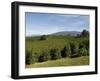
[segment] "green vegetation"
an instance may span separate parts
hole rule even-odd
[[[73,43],[70,43],[71,52],[70,57],[74,58],[72,57],[78,57],[79,55],[78,51],[78,47],[77,43],[71,42]]]
[[[33,57],[31,52],[30,51],[26,51],[26,59],[25,57],[26,61],[26,64],[30,64],[33,63],[32,58]]]
[[[82,57],[73,58],[69,59],[71,58],[64,58],[56,60],[51,60],[39,63],[40,62],[29,65],[26,65],[26,68],[32,68],[35,67],[33,68],[42,67],[53,67],[51,66],[55,67],[60,66],[58,67],[63,66],[74,66],[78,65],[76,66],[85,65],[89,65],[89,56],[80,56]]]
[[[39,56],[38,61],[39,62],[43,62],[49,60],[51,59],[49,58],[51,58],[49,54],[45,52],[44,52]]]
[[[78,65],[88,65],[89,63],[89,35],[88,31],[83,30],[83,31],[80,35],[76,36],[68,36],[64,35],[66,36],[58,35],[60,36],[52,35],[45,35],[34,37],[26,37],[26,51],[27,49],[26,54],[26,66],[29,67],[40,67],[44,66],[42,67],[51,66],[60,66],[67,65],[65,66]]]
[[[61,55],[58,49],[51,49],[50,52],[51,60],[54,60],[62,58],[61,57]]]
[[[66,57],[68,57],[71,53],[70,46],[68,45],[69,46],[65,46],[61,51],[61,56],[65,58]]]
[[[87,52],[86,48],[81,48],[80,50],[79,48],[79,53],[81,56],[85,56],[89,55],[88,50]]]
[[[46,40],[47,36],[46,38],[46,35],[42,35],[40,38],[40,40]]]

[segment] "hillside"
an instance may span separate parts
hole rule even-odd
[[[26,40],[26,49],[28,50],[32,50],[33,54],[36,53],[40,53],[44,51],[48,51],[53,48],[56,48],[60,50],[61,49],[65,46],[68,45],[71,41],[74,42],[72,41],[79,43],[83,41],[89,39],[87,38],[77,38],[73,37],[61,36],[47,36],[47,39],[45,40],[40,41],[39,38],[40,37],[27,37]]]
[[[80,34],[82,32],[74,31],[60,31],[62,32],[57,32],[49,34],[45,34],[43,35],[55,36],[76,36]],[[36,35],[26,36],[27,37],[40,37],[42,35],[37,34]]]
[[[60,31],[62,32],[57,32],[50,35],[54,35],[59,36],[59,35],[66,36],[67,35],[72,36],[76,36],[80,34],[82,32],[74,31]]]
[[[61,35],[46,35],[46,39],[42,40],[39,39],[43,36],[30,37],[26,37],[25,47],[26,49],[24,50],[28,51],[25,53],[28,55],[30,55],[28,54],[33,55],[29,57],[29,56],[26,57],[28,57],[32,59],[34,59],[31,64],[26,65],[26,68],[37,67],[47,67],[51,66],[49,67],[60,66],[68,66],[87,65],[89,64],[88,51],[88,49],[87,50],[86,48],[88,48],[89,45],[88,40],[90,39],[87,37],[77,37],[73,36]],[[73,44],[78,47],[78,48],[77,53],[75,54],[80,55],[82,52],[84,55],[82,56],[73,58],[73,56],[72,54],[72,58],[65,58],[64,60],[63,55],[61,55],[61,53],[62,49],[64,49],[64,47],[69,45],[73,42],[75,43]],[[56,54],[58,55],[53,57],[55,57],[54,59],[56,60],[52,60],[51,57],[51,55],[49,59],[49,55],[51,54],[51,50],[53,49],[57,49]],[[81,53],[78,52],[80,51],[78,51],[80,48],[78,46],[81,44],[84,44],[86,47],[85,49],[83,49],[81,49]],[[48,60],[43,61],[43,59],[46,59],[44,58],[48,58]],[[60,54],[61,56],[61,58],[59,56]],[[41,59],[42,57],[42,61]],[[57,59],[55,59],[56,57]],[[60,59],[58,59],[59,57]],[[85,56],[87,57],[84,57]]]

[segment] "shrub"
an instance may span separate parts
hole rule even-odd
[[[84,44],[86,49],[89,50],[89,40],[85,40],[84,42],[83,40],[83,44]]]
[[[79,53],[81,56],[85,56],[89,55],[89,53],[87,49],[85,48],[81,48],[80,50],[79,48]]]
[[[80,41],[79,45],[79,49],[84,48],[85,48],[85,46],[82,41],[81,43]]]
[[[71,42],[73,43],[70,43],[71,54],[77,54],[78,52],[78,47],[77,43]]]
[[[86,48],[88,51],[89,47],[89,40],[87,39],[85,40],[83,40],[83,41],[79,43],[79,49],[84,48]]]
[[[65,46],[61,51],[61,55],[62,57],[66,57],[70,55],[71,52],[69,44],[68,46]]]
[[[45,52],[44,52],[39,56],[38,61],[38,62],[42,62],[46,61],[50,59],[50,54],[49,54]]]
[[[76,57],[79,56],[78,51],[78,47],[77,43],[73,42],[70,43],[71,54],[68,56],[72,57]]]
[[[32,62],[32,55],[31,51],[28,51],[27,49],[25,59],[27,60],[25,60],[27,65],[31,64]]]
[[[46,38],[46,35],[42,35],[40,38],[40,40],[46,40],[47,36]]]
[[[32,56],[32,63],[34,63],[38,62],[39,57],[40,55],[36,53],[35,52]]]
[[[51,60],[55,60],[61,58],[61,54],[58,49],[51,49],[50,53],[51,59]]]

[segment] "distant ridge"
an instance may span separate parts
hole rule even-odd
[[[60,36],[58,35],[62,36],[66,36],[67,35],[72,36],[76,36],[80,34],[81,34],[81,32],[75,31],[60,31],[62,32],[57,32],[49,34],[43,34],[45,35],[49,35]],[[31,35],[29,36],[25,36],[28,37],[38,37],[42,35]]]
[[[57,36],[62,35],[63,36],[67,35],[72,36],[76,36],[82,32],[74,31],[60,31],[62,32],[57,32],[50,35],[56,35]]]

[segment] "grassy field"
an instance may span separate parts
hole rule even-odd
[[[32,68],[35,67],[33,68],[40,67],[50,67],[54,66],[52,67],[63,66],[76,66],[85,65],[89,65],[89,56],[80,56],[82,57],[72,58],[64,58],[56,60],[50,60],[45,62],[37,63],[29,65],[26,65],[26,68]]]
[[[28,51],[32,50],[33,55],[35,53],[40,53],[46,51],[48,51],[53,48],[56,48],[60,50],[61,49],[65,46],[67,45],[72,41],[79,43],[85,40],[87,40],[87,38],[77,38],[73,37],[59,36],[48,36],[46,40],[41,40],[43,41],[37,40],[40,38],[36,37],[32,37],[26,38],[26,50],[30,50]]]
[[[40,37],[26,37],[26,43],[25,41],[26,49],[26,50],[31,51],[32,51],[33,56],[35,54],[42,54],[44,52],[49,52],[50,50],[55,48],[59,50],[60,52],[64,47],[65,46],[69,44],[69,43],[74,41],[75,42],[78,44],[83,41],[85,40],[89,40],[88,39],[87,37],[83,37],[77,38],[79,37],[64,36],[47,36],[46,40],[39,40]],[[89,65],[89,56],[80,56],[82,57],[68,58],[70,57],[66,58],[63,58],[55,60],[51,60],[43,62],[38,62],[30,64],[31,65],[26,65],[26,68],[42,67],[50,67],[65,66],[72,66],[85,65]]]

